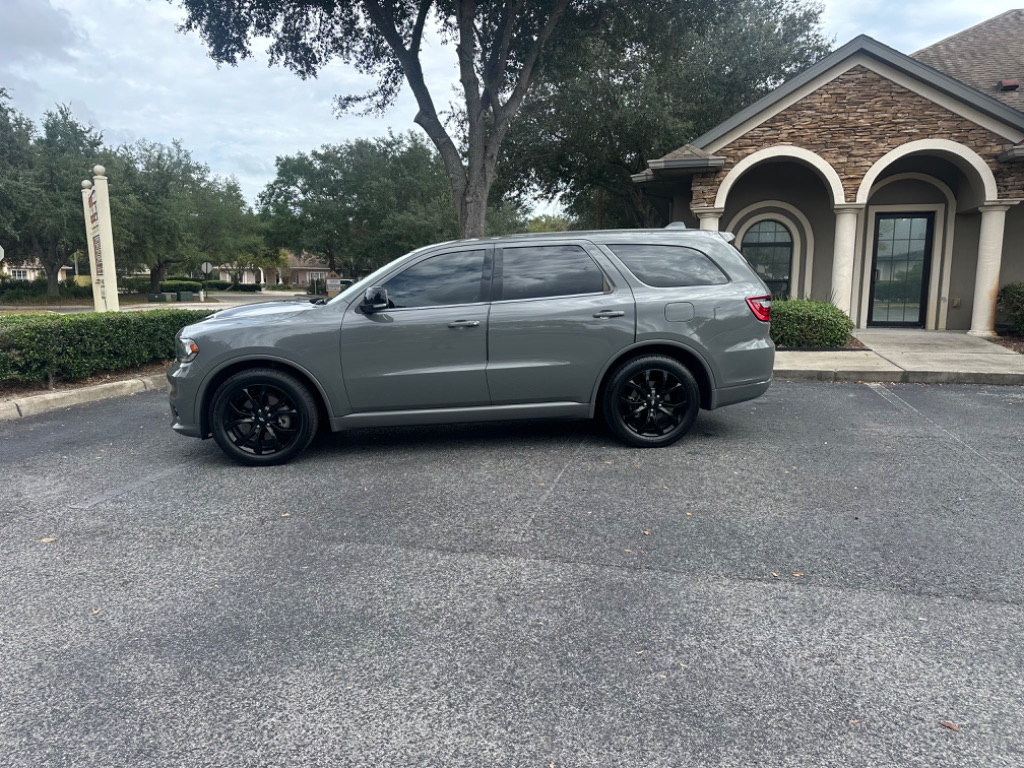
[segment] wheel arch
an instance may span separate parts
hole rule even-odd
[[[714,378],[710,367],[701,355],[688,347],[664,342],[651,342],[629,347],[609,361],[601,373],[590,407],[592,417],[596,414],[598,406],[602,401],[606,387],[615,370],[626,360],[643,355],[660,354],[673,358],[689,370],[697,382],[700,392],[700,407],[708,410],[712,403],[712,395],[714,388]]]
[[[209,409],[218,387],[226,380],[237,373],[254,368],[268,368],[292,375],[309,390],[317,406],[321,424],[330,424],[330,414],[327,395],[315,377],[300,366],[285,360],[263,357],[257,357],[231,361],[215,371],[207,378],[200,396],[199,422],[202,438],[211,437]]]

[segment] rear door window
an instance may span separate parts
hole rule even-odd
[[[606,292],[607,286],[605,275],[591,257],[582,247],[575,245],[505,247],[502,251],[501,266],[501,292],[499,298],[505,300],[513,300],[600,293]]]
[[[611,244],[607,246],[638,279],[647,285],[660,288],[725,284],[729,281],[727,275],[704,253],[689,247],[673,245],[633,244]]]

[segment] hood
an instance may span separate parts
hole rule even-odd
[[[269,319],[274,319],[274,316],[283,317],[314,309],[318,306],[308,302],[298,301],[275,301],[270,302],[240,306],[219,311],[207,318],[204,322],[215,322],[221,320],[241,320],[250,318]]]

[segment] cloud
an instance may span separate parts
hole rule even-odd
[[[1020,0],[976,0],[968,4],[955,0],[908,0],[896,4],[888,0],[826,0],[823,18],[827,33],[834,35],[839,46],[862,33],[901,52],[910,54],[976,24],[1019,6]]]
[[[73,58],[71,51],[83,42],[79,31],[73,26],[70,14],[53,6],[51,0],[4,0],[0,5],[0,72],[12,68],[22,69],[44,62],[58,60],[68,61]]]

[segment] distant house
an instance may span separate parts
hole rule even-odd
[[[850,313],[858,327],[885,325],[968,330],[975,335],[990,335],[994,328],[996,291],[1000,285],[1024,278],[1024,12],[1015,9],[907,56],[865,36],[858,37],[757,102],[678,150],[648,161],[649,169],[633,178],[651,197],[669,201],[670,219],[711,230],[727,230],[777,296],[829,300]]]
[[[46,271],[39,263],[32,263],[13,266],[4,261],[0,263],[0,274],[4,274],[12,280],[29,281],[46,278]],[[74,275],[74,269],[71,265],[61,268],[61,281],[70,280]]]
[[[326,280],[329,269],[323,262],[314,261],[312,257],[304,253],[298,254],[288,251],[286,255],[288,265],[279,270],[271,269],[264,270],[267,274],[267,282],[274,283],[285,283],[303,289],[307,288],[311,281],[322,281]]]

